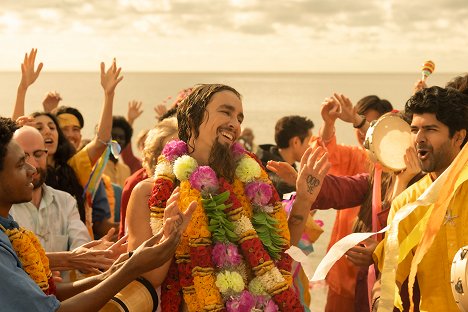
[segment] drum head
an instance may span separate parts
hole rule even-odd
[[[383,166],[394,171],[399,171],[406,168],[404,157],[407,148],[411,146],[411,129],[409,124],[397,115],[384,115],[370,128],[366,136],[371,134],[369,149]]]

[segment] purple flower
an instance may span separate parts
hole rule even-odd
[[[245,150],[243,146],[239,142],[235,142],[231,147],[231,151],[236,159],[241,157],[241,156],[245,154],[246,151]]]
[[[245,290],[241,293],[240,297],[234,298],[233,298],[226,303],[226,307],[228,312],[232,312],[236,311],[241,312],[250,312],[253,307],[254,309],[255,305],[255,297],[249,292]]]
[[[180,140],[173,140],[169,142],[164,146],[162,153],[168,160],[172,162],[173,161],[177,158],[188,153],[188,149],[186,143]]]
[[[261,206],[267,205],[272,196],[272,190],[269,184],[268,184],[264,182],[260,182],[254,181],[255,182],[248,183],[245,187],[245,192],[247,196],[251,201],[253,204]]]
[[[230,266],[234,267],[240,264],[242,260],[238,250],[237,246],[231,243],[216,243],[212,251],[212,255],[213,261],[216,267],[220,268],[224,268]]]
[[[214,193],[218,190],[219,186],[219,182],[216,174],[213,169],[208,166],[200,166],[190,175],[189,179],[191,186],[201,192],[208,193]]]

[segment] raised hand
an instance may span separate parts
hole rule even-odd
[[[425,88],[427,88],[427,85],[425,81],[426,80],[418,79],[414,85],[413,88],[413,94],[414,94],[420,91]]]
[[[360,244],[350,249],[346,253],[347,259],[355,265],[359,267],[368,267],[373,264],[373,260],[372,255],[379,242],[372,238],[368,238]]]
[[[271,160],[267,162],[266,168],[278,175],[281,179],[289,185],[291,186],[295,186],[298,174],[296,170],[288,163],[286,162],[280,162]]]
[[[163,104],[159,104],[155,106],[154,109],[156,116],[157,119],[164,115],[167,111],[167,109],[165,105]]]
[[[323,180],[331,165],[328,161],[328,154],[323,147],[319,146],[315,148],[309,147],[301,158],[301,164],[296,183],[296,200],[302,201],[306,202],[309,208],[312,205],[319,193]]]
[[[123,76],[120,76],[121,68],[117,68],[116,61],[114,57],[112,65],[111,65],[106,72],[105,67],[104,61],[103,63],[102,61],[100,66],[101,70],[101,84],[106,94],[114,94],[117,85],[123,78]]]
[[[21,127],[26,125],[34,127],[36,123],[35,124],[34,117],[28,116],[21,116],[17,118],[16,121],[15,121],[17,125]]]
[[[334,124],[336,119],[337,119],[341,109],[340,110],[340,105],[338,101],[333,97],[330,98],[326,98],[323,103],[322,101],[321,108],[321,114],[322,118],[325,123]]]
[[[142,108],[141,110],[142,102],[140,101],[133,100],[128,103],[127,118],[127,120],[131,126],[133,123],[143,112]]]
[[[361,120],[361,118],[356,112],[350,99],[345,96],[344,95],[335,93],[333,97],[334,100],[339,104],[340,108],[339,112],[337,114],[338,118],[346,122],[354,124],[358,124]]]
[[[21,86],[27,89],[30,85],[34,83],[38,77],[43,67],[43,63],[41,61],[37,67],[37,69],[35,69],[35,62],[37,53],[37,49],[32,48],[30,52],[25,54],[23,62],[21,65],[22,76],[21,80],[20,85]]]
[[[45,97],[42,103],[45,112],[52,112],[58,107],[59,103],[62,99],[59,93],[55,91],[56,92],[48,92]]]
[[[197,206],[197,201],[190,202],[189,206],[185,212],[181,212],[178,205],[178,201],[180,196],[180,188],[176,187],[167,202],[165,210],[163,220],[164,220],[163,231],[164,237],[169,237],[172,232],[180,230],[182,232],[184,232],[190,221],[192,214],[195,210]]]

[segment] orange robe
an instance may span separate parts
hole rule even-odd
[[[343,256],[331,269],[326,278],[329,288],[325,312],[354,312],[354,303],[356,279],[358,268]],[[348,175],[353,175],[366,172],[369,172],[369,160],[366,152],[363,148],[356,146],[349,146],[337,144],[335,134],[325,145],[328,151],[329,160],[332,165],[328,173],[339,176]],[[329,244],[328,249],[339,240],[352,232],[352,228],[355,220],[359,212],[360,206],[347,209],[337,210],[336,217]],[[314,146],[321,143],[320,137],[313,137],[309,145]]]

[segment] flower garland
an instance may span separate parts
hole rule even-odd
[[[43,291],[47,295],[55,294],[55,284],[52,277],[52,273],[49,267],[49,261],[42,246],[34,233],[26,229],[22,228],[5,229],[1,224],[0,229],[7,235],[22,265],[24,270]]]
[[[258,162],[238,144],[233,145],[232,151],[237,163],[234,182],[230,183],[226,179],[217,177],[215,172],[209,166],[199,166],[195,159],[188,155],[187,144],[181,141],[172,141],[167,144],[159,158],[155,173],[156,177],[152,194],[149,200],[152,232],[156,234],[163,225],[164,209],[174,187],[175,177],[180,181],[180,199],[179,206],[184,211],[193,200],[198,204],[187,229],[183,235],[167,276],[162,286],[162,301],[161,306],[163,311],[178,311],[181,303],[180,290],[190,311],[304,311],[296,294],[292,289],[291,258],[283,252],[289,247],[289,233],[286,214],[276,191]]]

